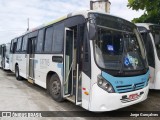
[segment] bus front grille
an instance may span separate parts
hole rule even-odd
[[[140,82],[142,83],[133,84],[120,86],[116,86],[117,92],[119,93],[123,93],[130,92],[141,89],[145,87],[145,82]]]

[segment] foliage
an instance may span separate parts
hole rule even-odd
[[[138,18],[135,18],[131,21],[135,23],[139,22],[148,23],[153,23],[160,24],[160,0],[128,0],[128,5],[127,5],[128,7],[138,11],[139,10],[143,10],[145,11],[143,15],[142,16]]]

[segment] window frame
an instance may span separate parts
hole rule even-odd
[[[28,48],[28,41],[29,39],[28,34],[24,35],[23,37],[21,48],[21,53],[23,53],[27,54]],[[26,48],[26,50],[23,50],[23,44],[25,39],[24,38],[27,37]]]
[[[15,53],[21,53],[22,51],[22,46],[23,40],[23,36],[22,36],[18,38],[17,39],[17,44]],[[19,42],[20,39],[21,41],[20,49],[18,51],[17,49]]]
[[[65,20],[64,22],[60,22],[53,25],[53,29],[54,27],[53,32],[53,37],[52,41],[53,39],[52,46],[52,50],[51,50],[53,54],[63,54],[64,50],[64,43],[65,29],[66,25],[65,24]],[[62,49],[59,51],[54,51],[53,49],[54,45],[56,42],[55,43],[54,38],[55,30],[57,33],[56,27],[60,26],[61,24],[63,28],[62,32],[63,32],[62,45]]]
[[[12,49],[13,50],[13,54],[15,54],[16,53],[17,43],[18,42],[18,38],[13,39],[13,49]],[[14,47],[14,45],[16,43],[16,46]],[[16,48],[15,47],[16,47]]]
[[[10,49],[10,53],[13,53],[13,40],[11,40]]]
[[[44,31],[43,42],[43,53],[48,54],[52,54],[53,52],[52,53],[53,43],[53,36],[54,30],[54,26],[53,25],[51,26],[47,26]],[[49,51],[45,51],[46,38],[47,30],[48,29],[49,29],[52,28],[52,32],[51,35],[52,37],[50,43],[51,41],[51,50]]]
[[[43,54],[44,52],[44,42],[45,32],[45,28],[41,28],[43,29],[39,29],[38,32],[36,44],[35,49],[35,54]],[[43,36],[42,41],[42,46],[41,51],[37,51],[38,45],[39,38],[38,40],[39,36],[41,30],[43,30],[43,34],[42,38]]]

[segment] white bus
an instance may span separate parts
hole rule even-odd
[[[141,38],[135,25],[121,18],[107,14],[93,11],[82,11],[84,12],[71,13],[55,21],[45,24],[18,37],[12,40],[11,45],[12,60],[11,65],[12,66],[11,70],[15,72],[17,78],[19,81],[22,77],[28,79],[29,82],[34,83],[48,90],[53,99],[57,101],[62,101],[66,99],[90,111],[109,111],[121,108],[135,104],[145,100],[147,98],[148,92],[149,68],[147,63],[145,50]]]
[[[0,45],[0,67],[5,70],[9,70],[9,62],[10,48],[10,43],[8,43]]]
[[[140,32],[144,41],[147,53],[147,55],[150,71],[150,89],[155,89],[160,90],[160,25],[148,23],[139,23],[135,24],[137,25]]]

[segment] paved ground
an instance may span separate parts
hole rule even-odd
[[[22,81],[17,81],[13,73],[9,71],[6,71],[0,70],[0,111],[83,111],[87,113],[88,114],[96,114],[87,111],[80,107],[75,105],[69,101],[65,101],[61,103],[58,103],[53,100],[52,99],[47,93],[46,90],[36,85],[33,85],[24,80]],[[147,100],[141,103],[125,108],[112,112],[98,113],[98,114],[103,116],[104,115],[109,116],[115,114],[119,111],[160,111],[160,91],[150,91],[149,96]],[[79,119],[86,119],[91,120],[94,118],[85,117],[77,118]],[[113,118],[115,117],[109,119],[121,119],[123,120],[125,118]],[[63,118],[53,118],[55,119],[69,119],[64,117]],[[21,118],[11,118],[16,120],[21,119],[19,120],[23,119]],[[10,118],[0,118],[0,119],[7,120]],[[35,118],[31,118],[28,120],[32,120],[31,119],[35,120]],[[47,120],[52,119],[54,119],[52,118],[47,118]],[[96,118],[99,119],[106,119],[104,118]],[[24,120],[28,118],[24,118],[23,117]],[[153,119],[157,119],[155,118],[150,118]],[[146,120],[146,118],[142,118],[144,119]],[[70,113],[68,114],[73,114],[71,113]]]

